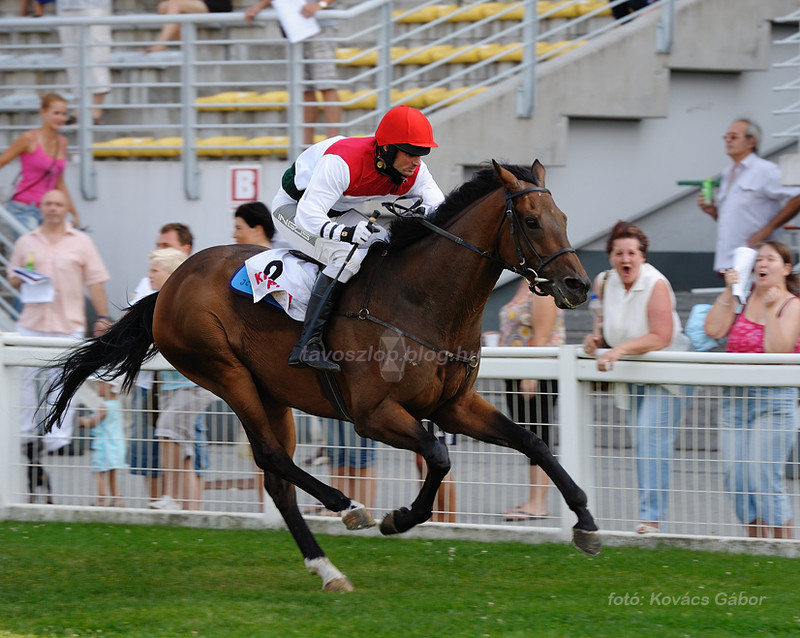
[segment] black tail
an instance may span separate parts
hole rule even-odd
[[[101,378],[112,379],[124,374],[123,391],[130,389],[143,363],[152,358],[157,352],[153,339],[153,316],[158,293],[153,293],[130,307],[122,317],[104,335],[90,339],[74,350],[70,350],[54,362],[51,367],[59,369],[60,373],[47,392],[48,397],[56,397],[43,422],[45,431],[49,432],[57,425],[79,387],[93,374],[97,373]]]

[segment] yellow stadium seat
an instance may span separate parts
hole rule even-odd
[[[477,55],[480,60],[486,60],[492,57],[501,53],[503,49],[502,45],[495,43],[491,43],[489,44],[481,45],[477,47]]]
[[[477,5],[482,8],[482,18],[486,18],[491,17],[495,15],[508,6],[507,3],[501,2],[486,2],[481,5]]]
[[[413,88],[411,89],[403,90],[392,94],[392,102],[397,102],[419,109],[426,107],[423,91],[419,88]]]
[[[378,57],[378,50],[366,52],[356,47],[347,47],[336,49],[336,58],[342,66],[373,66],[377,65]]]
[[[474,89],[470,87],[459,87],[450,91],[447,97],[449,101],[448,104],[453,104],[478,94],[486,90],[488,87],[482,87]]]
[[[449,62],[453,64],[472,64],[477,62],[480,60],[479,56],[479,52],[477,48],[470,45],[463,45],[455,48],[456,56]]]
[[[216,136],[197,141],[197,156],[220,157],[231,155],[227,149],[219,148],[203,148],[211,146],[226,146],[241,145],[247,141],[247,138],[243,136]]]
[[[549,53],[551,57],[562,54],[586,43],[586,40],[575,40],[573,41],[567,40],[555,42],[550,44],[550,49]]]
[[[132,154],[137,157],[176,157],[180,155],[182,151],[183,140],[182,137],[167,137],[153,141],[147,145],[158,147],[149,149],[143,148],[137,148],[132,151]]]
[[[407,49],[404,47],[392,47],[392,59],[399,65],[426,65],[431,63],[431,55],[430,48],[419,47],[415,47]],[[398,59],[408,54],[408,57],[401,60]]]
[[[579,17],[580,13],[577,3],[572,2],[572,0],[560,0],[551,3],[553,11],[548,17],[551,18],[557,18],[570,19]]]
[[[578,10],[580,15],[585,15],[593,12],[599,10],[595,17],[599,17],[600,16],[605,17],[613,15],[608,3],[607,0],[581,0],[578,4]]]
[[[273,91],[259,94],[257,94],[240,100],[240,110],[245,111],[276,111],[286,109],[289,99],[289,95],[288,91]]]
[[[432,21],[439,17],[441,14],[437,5],[431,5],[409,13],[403,10],[397,10],[392,12],[392,17],[399,23],[427,23]]]
[[[228,103],[236,103],[252,97],[257,96],[257,92],[250,91],[246,92],[225,92],[210,96],[197,98],[195,102],[199,111],[211,112],[216,111],[232,111],[236,110],[237,106],[218,106],[219,104]]]
[[[248,139],[239,145],[245,148],[232,148],[225,151],[226,155],[233,157],[240,156],[265,156],[272,155],[273,148],[258,148],[261,147],[272,147],[275,143],[275,137],[271,136],[262,136]]]
[[[521,62],[523,58],[523,50],[521,41],[501,46],[501,49],[506,52],[496,61],[501,62]]]
[[[377,102],[377,92],[371,89],[367,89],[354,92],[344,89],[339,89],[339,98],[342,103],[342,108],[347,110],[356,109],[363,109],[372,110],[376,108]]]
[[[448,16],[446,20],[448,22],[474,22],[480,20],[484,17],[484,11],[483,4],[479,4],[454,13]]]
[[[515,7],[512,10],[508,11],[502,15],[498,16],[497,20],[508,21],[521,21],[524,17],[524,7],[521,2],[517,2],[512,4],[513,5],[504,4],[504,8],[511,6]]]
[[[450,91],[443,87],[438,87],[427,90],[422,96],[425,107],[432,106],[439,103],[449,95]]]
[[[553,9],[553,3],[549,0],[538,0],[537,5],[537,14],[540,16],[547,13]]]
[[[126,158],[132,156],[132,148],[129,147],[145,144],[149,144],[153,142],[153,137],[123,137],[104,142],[100,142],[92,144],[92,152],[94,157],[121,157]]]
[[[447,57],[455,53],[455,47],[452,45],[437,45],[428,48],[429,54],[432,62],[442,60]]]

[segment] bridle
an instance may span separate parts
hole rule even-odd
[[[513,200],[522,195],[533,192],[552,194],[546,187],[532,186],[513,193],[506,190],[505,194],[506,204],[505,214],[498,228],[496,245],[499,245],[499,238],[501,229],[506,218],[509,222],[510,232],[515,245],[519,266],[512,266],[496,257],[496,261],[501,261],[505,268],[523,276],[529,273],[533,275],[530,287],[531,292],[540,296],[548,295],[539,288],[540,284],[551,281],[541,277],[537,274],[560,255],[577,252],[571,247],[563,248],[543,259],[522,230],[521,223],[515,213]],[[528,266],[524,256],[520,238],[524,239],[526,246],[538,261],[535,269]]]
[[[504,269],[521,275],[530,281],[530,291],[540,296],[547,296],[547,293],[540,289],[540,285],[552,281],[539,276],[539,272],[560,255],[577,252],[571,247],[565,247],[543,259],[523,231],[514,206],[513,200],[520,196],[534,192],[552,194],[546,187],[532,186],[515,192],[505,191],[506,209],[497,229],[495,247],[492,253],[481,249],[431,222],[422,215],[414,211],[421,205],[421,199],[417,199],[415,203],[407,208],[396,201],[382,204],[398,216],[411,216],[421,224],[432,231],[498,264]],[[498,249],[501,230],[507,219],[516,250],[518,265],[509,264],[499,256]],[[523,253],[522,239],[524,238],[525,246],[537,260],[535,267],[529,265]]]

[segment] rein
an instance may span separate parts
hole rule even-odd
[[[497,254],[497,247],[492,254],[475,246],[455,235],[432,223],[423,216],[413,215],[413,218],[428,229],[457,244],[464,247],[514,273],[524,276],[530,273],[533,277],[533,281],[530,286],[532,292],[540,296],[547,295],[537,287],[551,280],[539,276],[538,272],[562,254],[575,253],[574,249],[570,247],[564,248],[543,259],[522,230],[521,225],[515,214],[513,199],[528,193],[535,192],[551,194],[548,188],[534,186],[512,193],[506,191],[505,195],[506,203],[505,215],[500,222],[497,233],[498,238],[504,222],[508,220],[511,235],[514,241],[519,265],[515,266],[500,258]],[[520,241],[520,236],[524,239],[528,250],[533,253],[538,262],[535,269],[529,266],[523,254],[523,248]]]
[[[576,252],[572,247],[563,248],[543,259],[522,230],[521,225],[515,214],[513,200],[522,195],[534,192],[552,194],[546,187],[532,186],[513,193],[505,191],[506,209],[497,231],[497,238],[505,221],[508,220],[510,232],[515,244],[519,266],[514,266],[497,256],[497,247],[490,253],[477,247],[454,234],[432,223],[422,215],[414,214],[413,210],[416,206],[407,207],[384,203],[395,215],[411,217],[428,229],[453,242],[499,265],[504,269],[523,276],[532,272],[533,282],[530,286],[531,292],[544,297],[546,293],[538,289],[539,284],[551,281],[537,274],[551,262],[561,255]],[[435,352],[443,354],[451,361],[463,363],[470,369],[465,381],[478,366],[479,355],[468,356],[441,348],[409,332],[371,314],[368,307],[376,276],[380,269],[378,266],[373,272],[365,293],[365,298],[361,308],[357,313],[348,312],[342,313],[345,317],[367,320],[397,333]],[[523,252],[520,237],[524,238],[528,250],[533,253],[538,262],[535,269],[529,266]],[[386,248],[381,255],[382,260],[389,252]],[[398,209],[403,210],[406,215],[400,215]]]

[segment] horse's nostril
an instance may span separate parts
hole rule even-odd
[[[583,278],[572,277],[570,278],[566,278],[564,281],[565,286],[570,290],[577,293],[584,292],[588,292],[591,285],[589,281]]]

